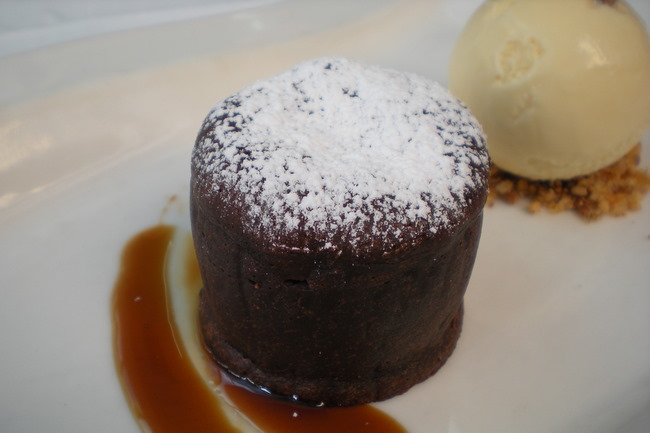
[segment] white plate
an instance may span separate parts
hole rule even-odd
[[[186,226],[189,154],[201,120],[215,101],[249,82],[281,70],[305,58],[335,54],[415,72],[445,83],[448,58],[459,30],[480,0],[394,3],[390,1],[339,2],[294,0],[236,13],[111,34],[0,60],[0,345],[0,432],[139,432],[117,380],[113,362],[109,305],[122,247],[131,235],[162,220]],[[437,375],[400,397],[377,404],[412,432],[650,432],[650,201],[646,199],[641,212],[588,224],[569,214],[530,216],[517,207],[501,205],[487,210],[478,260],[467,295],[464,330],[454,355]],[[650,5],[644,0],[631,2],[647,23],[650,19]],[[648,166],[649,140],[646,136],[643,165]]]

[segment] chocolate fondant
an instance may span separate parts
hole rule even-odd
[[[487,188],[488,160],[481,128],[465,107],[441,86],[417,76],[334,58],[307,61],[280,75],[253,84],[216,105],[204,121],[192,155],[191,210],[193,236],[204,285],[200,297],[200,324],[205,345],[215,360],[233,374],[269,392],[315,405],[347,406],[385,399],[403,392],[439,369],[453,351],[461,329],[464,295],[476,255]]]

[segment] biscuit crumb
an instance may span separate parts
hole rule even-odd
[[[539,181],[524,179],[501,170],[492,164],[490,173],[488,205],[492,206],[499,199],[512,204],[523,198],[529,200],[528,211],[536,213],[545,208],[555,213],[573,209],[585,220],[595,220],[605,215],[620,216],[639,209],[644,196],[650,188],[650,174],[638,167],[641,147],[640,143],[621,159],[610,166],[591,174],[567,180]]]

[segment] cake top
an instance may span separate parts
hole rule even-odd
[[[488,162],[484,136],[478,122],[462,104],[440,85],[415,75],[356,63],[342,58],[321,58],[305,62],[282,74],[250,85],[216,106],[205,119],[193,153],[194,174],[204,189],[229,197],[221,203],[230,203],[241,210],[243,229],[260,235],[271,243],[292,248],[332,249],[343,243],[354,249],[392,247],[458,224],[467,210],[483,206],[487,182]],[[317,245],[301,244],[299,232],[316,233]]]

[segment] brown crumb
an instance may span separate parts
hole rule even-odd
[[[488,198],[488,205],[493,205],[498,198],[512,204],[523,198],[529,199],[528,210],[535,213],[545,208],[553,212],[558,212],[573,209],[582,217],[588,220],[594,220],[605,215],[620,216],[639,209],[644,195],[650,188],[650,175],[638,167],[641,146],[637,145],[628,154],[612,165],[589,175],[567,180],[543,181],[528,180],[505,172],[492,165],[490,175],[490,190]]]

